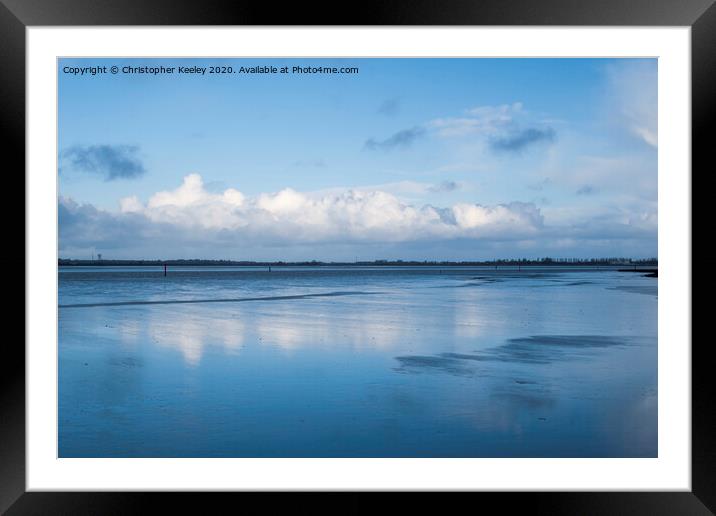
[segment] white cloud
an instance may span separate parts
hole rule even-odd
[[[657,67],[656,63],[644,61],[623,61],[611,66],[608,71],[610,90],[610,99],[614,102],[616,109],[631,133],[652,147],[657,147],[658,141],[657,114],[658,110],[657,93]]]
[[[135,196],[120,200],[121,214],[142,215],[152,222],[167,224],[180,228],[235,232],[241,236],[264,240],[317,242],[322,241],[403,241],[428,238],[446,238],[477,237],[490,234],[517,235],[532,233],[541,226],[542,220],[538,209],[532,204],[515,203],[493,206],[482,206],[478,204],[461,204],[442,209],[427,205],[419,207],[405,202],[387,191],[364,189],[349,189],[316,193],[302,193],[289,188],[248,198],[239,191],[231,188],[221,193],[210,193],[204,187],[202,179],[197,173],[185,177],[181,186],[174,190],[155,193],[144,205]],[[409,184],[412,189],[428,188],[422,185]]]
[[[556,139],[556,131],[543,121],[537,120],[523,109],[521,102],[496,106],[481,106],[470,109],[465,112],[465,116],[435,119],[429,122],[427,126],[434,130],[442,138],[462,138],[471,136],[483,139],[491,151],[503,154],[519,154],[540,143],[553,143]]]
[[[469,182],[462,181],[444,180],[436,183],[407,180],[393,182],[371,185],[356,186],[350,187],[334,187],[311,192],[306,194],[314,197],[318,196],[339,195],[349,190],[363,192],[379,191],[391,194],[395,196],[406,204],[419,204],[419,199],[438,194],[447,194],[473,188]]]
[[[521,102],[497,106],[479,106],[466,111],[466,116],[434,119],[427,125],[436,130],[439,136],[446,137],[459,137],[474,134],[486,135],[490,136],[507,129],[515,124],[515,119],[524,112]]]
[[[318,192],[300,192],[289,188],[248,197],[232,187],[221,192],[208,192],[199,174],[191,174],[174,190],[158,192],[144,202],[134,196],[121,199],[119,212],[111,212],[65,198],[59,198],[60,251],[64,257],[73,257],[92,249],[102,249],[107,256],[128,258],[229,257],[233,259],[315,259],[330,260],[351,258],[436,259],[470,259],[542,253],[554,247],[556,240],[568,238],[575,242],[571,252],[588,253],[594,250],[593,242],[620,241],[640,255],[651,255],[656,231],[656,205],[650,202],[620,202],[608,207],[581,202],[577,207],[550,208],[543,211],[533,203],[513,202],[489,205],[462,202],[446,207],[420,205],[379,189],[335,189]]]
[[[471,204],[457,204],[452,209],[457,223],[461,228],[498,230],[502,228],[508,229],[513,226],[517,226],[535,233],[542,225],[542,217],[538,208],[533,203],[512,203],[508,205],[500,205],[489,207]]]
[[[120,199],[120,209],[122,213],[129,213],[140,214],[155,222],[172,224],[177,226],[211,228],[233,228],[245,225],[237,209],[243,205],[245,200],[242,193],[232,188],[227,189],[222,193],[218,194],[207,191],[199,174],[190,174],[185,177],[181,186],[174,190],[158,192],[151,197],[145,206],[135,196]]]
[[[143,211],[143,206],[136,195],[130,197],[122,198],[120,201],[120,211],[123,213],[135,213]]]

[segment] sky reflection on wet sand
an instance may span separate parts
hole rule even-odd
[[[186,271],[169,278],[109,269],[98,272],[60,272],[59,347],[59,453],[61,457],[622,457],[657,456],[657,279],[613,271],[557,271],[526,275],[471,270],[281,271],[259,275],[248,272]],[[246,302],[138,304],[132,302],[252,298]]]

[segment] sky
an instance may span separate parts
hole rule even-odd
[[[483,260],[509,258],[657,257],[657,59],[355,59],[106,59],[59,59],[58,64],[59,257],[87,259],[100,252],[105,259],[168,259],[191,258],[245,260]],[[297,73],[292,67],[358,68],[356,73]],[[173,73],[124,73],[125,67],[174,67]],[[288,73],[244,73],[239,70],[259,66],[288,67]],[[180,73],[180,67],[206,68],[206,73]],[[208,74],[211,67],[231,67],[232,73]],[[91,67],[106,67],[104,73],[91,74]]]

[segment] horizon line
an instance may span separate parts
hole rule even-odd
[[[565,264],[606,263],[618,265],[628,263],[658,263],[658,257],[641,258],[621,257],[560,258],[545,257],[543,258],[503,258],[483,260],[430,260],[384,259],[347,261],[343,260],[332,260],[328,261],[312,259],[308,260],[244,260],[193,258],[159,259],[120,259],[98,258],[87,259],[69,258],[58,258],[58,264],[85,263],[101,263],[105,264],[118,263],[136,263],[159,264],[180,263],[184,264],[191,263],[205,263],[251,265],[318,265],[322,264],[331,265],[358,264],[484,264],[511,263],[530,263],[543,264],[556,263]]]

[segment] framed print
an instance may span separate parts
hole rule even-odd
[[[25,172],[25,348],[15,345],[3,391],[3,509],[12,514],[47,512],[127,512],[140,503],[162,503],[166,494],[102,493],[108,491],[469,491],[541,513],[709,514],[716,503],[708,487],[714,480],[710,385],[704,346],[692,337],[691,266],[691,171],[710,161],[704,129],[713,115],[715,7],[709,1],[620,4],[502,2],[395,5],[377,4],[348,20],[309,10],[268,12],[249,4],[108,3],[7,1],[2,5],[3,110],[9,149]],[[526,492],[509,500],[490,491]]]

